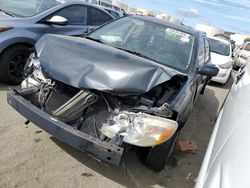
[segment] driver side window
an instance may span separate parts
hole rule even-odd
[[[71,25],[87,25],[87,8],[86,6],[78,5],[74,5],[62,9],[54,13],[50,16],[50,18],[56,15],[64,17],[68,20],[68,24]]]

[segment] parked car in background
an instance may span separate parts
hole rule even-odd
[[[83,0],[86,2],[101,6],[102,7],[107,8],[114,11],[119,13],[119,15],[124,16],[126,15],[125,11],[121,8],[112,4],[107,2],[108,1],[96,0]]]
[[[249,152],[250,138],[249,136],[250,128],[249,124],[250,120],[250,108],[249,104],[250,82],[250,64],[248,63],[245,67],[240,69],[235,79],[235,82],[232,87],[226,100],[224,105],[219,114],[204,158],[199,174],[195,188],[230,188],[241,187],[243,188],[250,187],[249,177],[250,167],[250,150]]]
[[[246,65],[246,64],[250,59],[250,42],[248,42],[244,43],[240,48],[240,52],[239,50],[238,57],[236,58],[235,65],[236,67],[240,68],[242,66]]]
[[[100,6],[100,8],[104,9],[106,11],[110,14],[115,18],[118,18],[124,16],[124,14],[120,12],[114,10],[114,9],[103,7]]]
[[[8,101],[10,105],[29,120],[57,138],[79,150],[83,150],[104,161],[119,165],[124,152],[132,146],[136,146],[146,165],[154,170],[159,171],[163,169],[175,144],[179,132],[185,123],[199,94],[203,92],[210,79],[218,73],[218,68],[211,64],[208,41],[205,35],[188,27],[178,26],[156,18],[137,16],[128,16],[120,18],[93,31],[85,38],[81,38],[57,35],[46,35],[36,43],[36,53],[28,60],[25,70],[27,77],[22,84],[23,89],[17,92],[14,90],[8,93]]]
[[[241,46],[236,46],[233,52],[233,56],[235,59],[238,58],[239,54],[241,50]]]
[[[211,62],[219,68],[219,72],[217,76],[212,78],[212,82],[213,81],[223,84],[226,84],[230,77],[232,70],[232,62],[233,64],[232,55],[232,51],[231,42],[227,40],[216,37],[209,37],[208,39],[210,44],[211,56]]]
[[[18,84],[23,80],[22,71],[25,64],[30,54],[30,48],[33,47],[37,40],[47,33],[56,34],[61,34],[75,36],[80,36],[87,33],[97,27],[114,19],[114,17],[102,9],[98,8],[97,6],[88,4],[81,1],[77,1],[39,0],[35,0],[22,2],[18,1],[10,1],[0,0],[0,5],[1,9],[0,14],[0,53],[1,57],[0,62],[0,80],[14,84]]]

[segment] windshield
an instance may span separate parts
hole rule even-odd
[[[23,1],[17,0],[0,0],[0,10],[10,15],[17,17],[30,17],[40,13],[54,6],[59,4],[64,1],[56,0],[21,0]]]
[[[250,44],[247,44],[245,48],[244,49],[244,50],[249,51],[250,51]]]
[[[214,39],[209,38],[210,48],[212,52],[220,54],[225,56],[229,56],[230,54],[230,44],[225,42]]]
[[[192,35],[173,29],[169,28],[166,26],[155,23],[142,20],[138,18],[130,17],[124,17],[126,18],[119,19],[91,33],[88,37],[101,42],[107,45],[124,50],[139,56],[150,59],[163,65],[171,67],[180,70],[186,70],[190,64],[193,48],[194,42],[194,38]]]

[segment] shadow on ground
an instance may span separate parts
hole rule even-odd
[[[20,87],[20,85],[10,85],[12,86],[2,83],[1,81],[0,83],[0,91],[7,91],[11,89],[12,88],[19,89]]]
[[[90,168],[103,176],[116,182],[119,184],[129,188],[134,188],[135,186],[131,180],[130,179],[126,170],[126,168],[125,164],[121,166],[113,166],[115,165],[105,163],[87,154],[88,153],[81,152],[62,142],[54,137],[49,138],[66,152],[85,166],[89,167]]]

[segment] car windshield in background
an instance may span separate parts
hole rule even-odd
[[[248,45],[244,48],[244,50],[249,51],[250,51],[250,44],[246,44]]]
[[[27,0],[23,1],[17,0],[0,0],[0,10],[9,15],[16,17],[30,17],[40,13],[52,7],[62,3],[64,1],[56,0]]]
[[[187,69],[189,65],[191,60],[194,43],[194,36],[187,33],[170,28],[166,26],[136,18],[132,17],[124,17],[126,18],[119,19],[95,31],[88,36],[88,38],[92,38],[93,40],[101,42],[105,44],[137,55],[154,61],[166,66],[177,69],[182,71]]]
[[[227,43],[214,39],[209,38],[210,48],[210,49],[212,52],[220,54],[225,56],[229,56],[230,54],[230,45]]]

